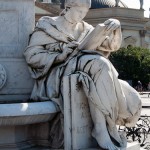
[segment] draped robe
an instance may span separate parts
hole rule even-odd
[[[47,17],[42,17],[38,22],[34,31],[31,37],[29,45],[25,51],[24,54],[30,70],[32,76],[35,80],[35,84],[31,95],[31,99],[35,101],[41,101],[50,100],[58,105],[63,114],[63,105],[62,80],[64,76],[73,74],[77,73],[79,82],[82,82],[84,90],[88,98],[90,99],[97,109],[103,113],[105,117],[108,124],[108,130],[111,136],[123,147],[124,143],[123,139],[119,136],[116,130],[115,124],[133,126],[136,122],[140,114],[141,105],[141,101],[139,96],[137,92],[125,82],[118,79],[118,74],[117,72],[109,60],[102,55],[101,50],[106,51],[116,50],[119,49],[121,43],[117,39],[121,38],[121,32],[119,35],[115,35],[119,33],[113,32],[109,35],[101,34],[106,37],[104,42],[97,48],[100,51],[94,50],[74,50],[73,53],[63,60],[57,60],[57,57],[62,53],[65,48],[66,44],[72,41],[80,42],[95,28],[83,21],[81,23],[84,29],[78,39],[74,39],[72,35],[65,33],[58,28],[57,27],[57,22],[55,18]],[[113,132],[112,130],[113,126],[115,128]]]

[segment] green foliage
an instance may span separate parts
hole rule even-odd
[[[150,80],[150,50],[138,47],[130,47],[128,48],[122,48],[118,51],[114,53],[111,54],[110,59],[110,60],[113,64],[117,70],[119,74],[119,78],[123,79],[124,80],[132,80],[133,82],[133,86],[135,86],[136,85],[138,80],[140,80],[146,87],[146,85]]]
[[[59,4],[60,2],[60,0],[52,0],[52,4],[53,3]]]

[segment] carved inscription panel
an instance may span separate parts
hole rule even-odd
[[[76,76],[77,75],[73,75],[71,78],[71,102],[72,120],[72,135],[73,149],[81,149],[92,148],[97,146],[97,144],[94,138],[92,138],[92,135],[91,135],[93,127],[93,124],[90,113],[90,110],[87,97],[86,96],[82,87],[82,84],[78,83]]]

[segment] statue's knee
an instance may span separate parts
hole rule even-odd
[[[87,73],[92,76],[93,74],[94,76],[97,72],[102,71],[103,71],[105,67],[105,71],[106,70],[111,70],[110,63],[107,59],[101,56],[94,56],[94,58],[91,54],[91,58],[89,55],[88,57],[86,56],[81,57],[80,60],[80,64],[79,62],[80,66],[79,64],[78,69],[83,71]]]
[[[111,70],[111,65],[108,59],[107,59],[103,57],[101,57],[100,60],[101,61],[103,65],[103,69],[107,70]]]
[[[111,70],[111,65],[109,61],[108,59],[107,61],[107,59],[103,57],[99,57],[95,62],[95,64],[94,65],[96,69],[97,67],[97,70],[107,70],[107,71]]]

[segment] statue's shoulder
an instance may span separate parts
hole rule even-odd
[[[55,42],[55,41],[52,37],[47,34],[48,32],[48,30],[52,30],[53,26],[51,25],[53,25],[56,18],[55,17],[43,16],[45,17],[41,17],[38,21],[35,27],[35,29],[31,35],[30,37],[30,41],[29,45],[31,46],[36,45],[44,45],[51,42]]]
[[[44,16],[42,17],[37,21],[39,22],[43,21],[46,22],[51,23],[55,22],[58,17],[59,16],[53,17],[48,16]]]
[[[42,28],[48,26],[49,27],[54,25],[55,23],[56,25],[56,21],[58,17],[57,17],[44,16],[40,18],[36,24],[37,29],[38,28]]]

